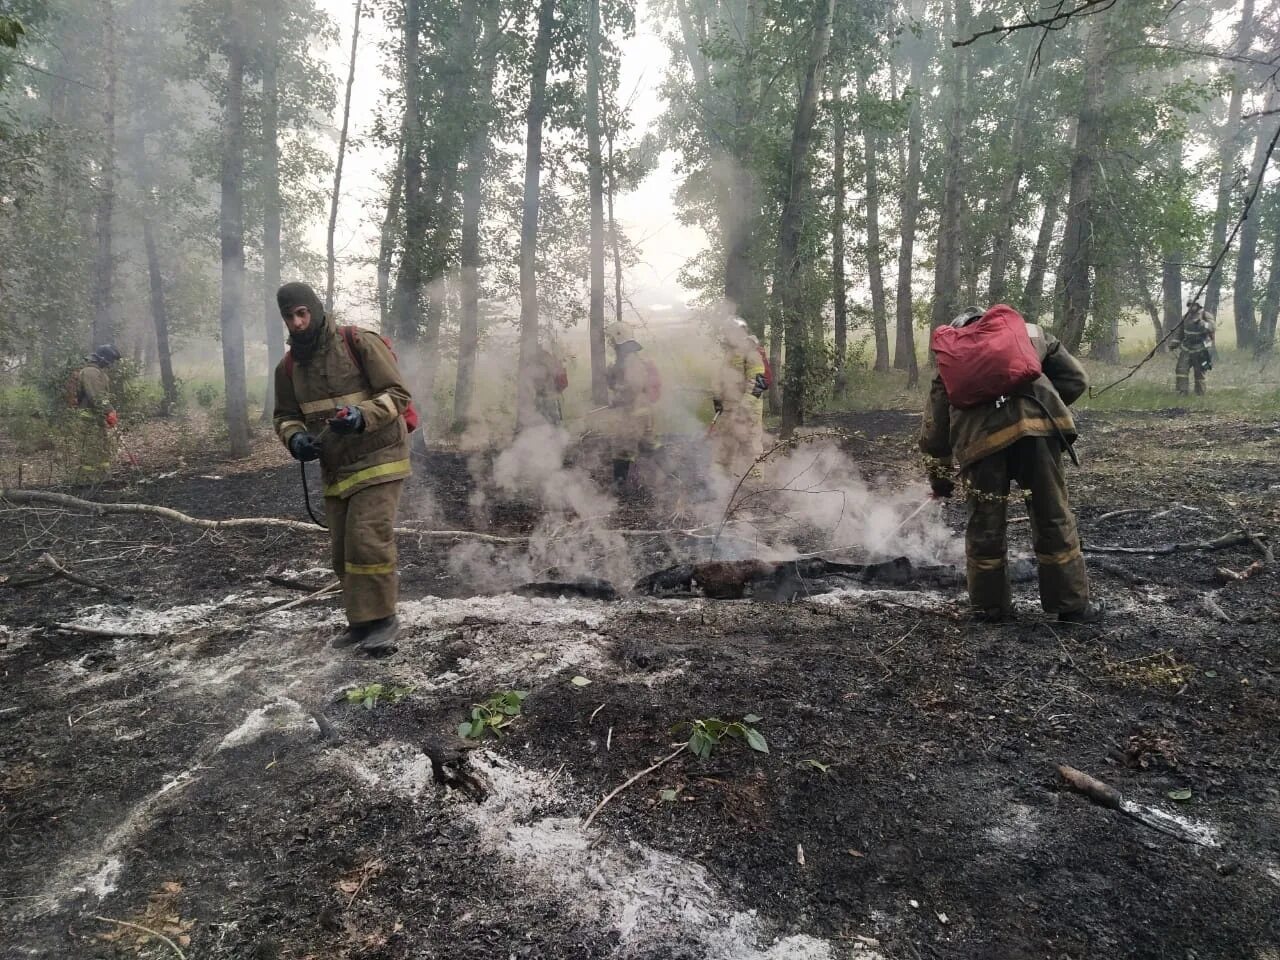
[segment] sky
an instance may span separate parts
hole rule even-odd
[[[705,243],[701,230],[680,224],[672,198],[676,182],[672,155],[664,153],[658,168],[636,190],[615,199],[615,214],[624,232],[640,247],[640,261],[625,274],[624,288],[634,303],[657,307],[681,304],[692,295],[678,283],[679,268]],[[393,162],[392,152],[369,142],[354,149],[347,147],[335,242],[339,263],[354,257],[376,255],[383,200],[380,176]],[[668,53],[649,17],[648,4],[640,0],[635,36],[624,42],[619,99],[624,102],[634,97],[632,116],[637,138],[657,118],[663,108],[657,89]],[[354,141],[366,140],[387,83],[381,69],[379,42],[389,37],[383,21],[364,17],[361,24],[356,77],[352,96],[350,137]],[[324,51],[324,57],[339,85],[339,110],[333,119],[335,134],[322,141],[335,157],[337,146],[336,127],[341,123],[341,98],[348,70],[354,0],[319,0],[319,6],[328,13],[341,32],[341,41]],[[372,282],[373,269],[349,265],[340,269],[338,286]],[[325,250],[327,222],[323,218],[313,225],[310,237],[314,249]]]

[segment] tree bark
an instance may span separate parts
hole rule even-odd
[[[940,213],[935,264],[934,293],[931,327],[936,328],[950,321],[958,313],[961,275],[961,205],[964,192],[964,171],[962,148],[966,108],[965,97],[970,59],[968,46],[953,49],[949,83],[949,102],[946,149],[944,155],[944,185],[942,209]],[[953,31],[955,35],[962,35],[969,21],[969,0],[952,0],[954,15]]]
[[[600,0],[587,0],[588,15],[587,72],[585,116],[588,153],[589,203],[590,210],[589,245],[590,275],[589,312],[589,333],[591,368],[591,391],[593,405],[608,403],[608,390],[605,378],[607,361],[604,328],[604,216],[600,110]]]
[[[489,136],[493,103],[493,87],[499,46],[497,34],[500,9],[497,0],[487,0],[483,13],[481,62],[476,117],[468,147],[462,187],[462,220],[460,246],[460,311],[458,361],[454,397],[454,428],[460,432],[470,423],[475,371],[479,345],[479,272],[481,264],[480,226],[483,209],[483,187],[489,148]]]
[[[1235,277],[1233,309],[1237,348],[1241,350],[1253,350],[1259,341],[1254,292],[1257,246],[1259,237],[1260,209],[1251,209],[1241,226],[1238,237],[1239,244]],[[1254,151],[1249,171],[1249,184],[1258,183],[1264,175],[1268,147],[1275,129],[1274,116],[1270,115],[1280,104],[1280,97],[1274,87],[1268,95],[1264,108],[1265,116],[1259,119]]]
[[[865,103],[868,93],[865,69],[857,70],[857,88],[860,108],[859,112],[864,142],[866,205],[866,244],[865,251],[868,267],[868,279],[871,293],[873,326],[875,345],[874,371],[884,372],[890,369],[886,306],[881,259],[879,220],[878,135],[865,116]]]
[[[785,389],[782,413],[783,435],[790,436],[804,421],[806,406],[805,389],[808,372],[809,335],[800,301],[799,279],[801,267],[798,256],[803,210],[808,197],[811,175],[809,157],[823,71],[830,44],[835,0],[817,0],[813,8],[812,19],[814,31],[793,127],[788,163],[789,190],[781,213],[775,274],[774,297],[780,309],[786,354]]]
[[[911,93],[908,121],[906,166],[900,196],[900,236],[896,299],[896,339],[894,365],[895,369],[908,370],[908,386],[915,386],[918,381],[918,369],[914,333],[913,295],[914,247],[919,207],[919,187],[921,172],[921,153],[922,123],[921,103],[926,51],[921,40],[908,32],[904,36],[910,62],[908,82]],[[918,19],[923,11],[913,4],[912,17]]]
[[[1209,250],[1211,257],[1216,255],[1225,242],[1232,204],[1232,195],[1238,172],[1238,160],[1241,149],[1240,134],[1243,96],[1246,86],[1244,65],[1236,63],[1231,70],[1232,86],[1228,106],[1228,113],[1219,146],[1218,178],[1215,214]],[[1246,56],[1252,43],[1254,32],[1254,0],[1244,0],[1233,53]],[[1221,268],[1210,277],[1204,296],[1204,308],[1215,315],[1219,309],[1223,274]]]
[[[614,161],[614,136],[611,130],[607,136],[607,179],[606,183],[607,217],[613,264],[614,298],[614,320],[621,324],[623,315],[623,295],[621,243],[614,212],[615,180]]]
[[[1105,90],[1106,56],[1107,39],[1104,23],[1096,17],[1085,20],[1086,35],[1083,68],[1084,91],[1076,131],[1076,144],[1072,164],[1066,223],[1063,240],[1062,265],[1059,274],[1062,286],[1062,320],[1058,335],[1065,349],[1073,354],[1079,351],[1090,309],[1091,289],[1090,271],[1094,254],[1093,196],[1103,132],[1102,98]]]
[[[833,129],[833,203],[831,228],[832,280],[834,324],[834,346],[836,366],[835,388],[837,395],[844,396],[847,388],[847,283],[845,273],[845,225],[847,208],[845,166],[847,120],[842,92],[843,79],[839,71],[833,71],[831,83],[831,105]]]
[[[250,453],[247,407],[243,319],[245,265],[242,184],[245,142],[244,129],[244,93],[245,51],[238,6],[233,3],[230,7],[220,187],[221,309],[220,314],[227,422],[230,452],[233,457],[246,457]]]
[[[1162,248],[1162,261],[1161,280],[1163,307],[1163,317],[1162,330],[1158,338],[1171,331],[1181,321],[1183,310],[1183,298],[1182,291],[1183,279],[1182,270],[1184,253],[1179,244],[1171,239]],[[1183,177],[1183,141],[1180,136],[1169,147],[1167,175],[1176,183]]]
[[[164,296],[162,271],[150,216],[144,211],[141,217],[145,254],[147,259],[151,310],[155,333],[155,342],[160,367],[163,395],[162,414],[166,416],[173,412],[178,402],[176,379],[173,370],[168,325],[168,317]]]
[[[1271,255],[1270,270],[1262,307],[1257,350],[1263,354],[1274,350],[1278,316],[1280,316],[1280,193],[1273,192],[1268,213],[1268,227],[1271,243]]]
[[[1025,154],[1031,107],[1039,72],[1031,70],[1030,58],[1034,56],[1042,38],[1036,35],[1028,52],[1028,69],[1023,71],[1019,86],[1010,141],[1011,169],[999,202],[999,221],[993,240],[988,289],[988,306],[1004,302],[1007,296],[1007,279],[1009,255],[1015,232],[1017,205],[1026,159]]]
[[[117,102],[116,24],[113,0],[102,0],[103,62],[103,131],[102,160],[96,221],[97,243],[93,290],[92,346],[109,343],[115,338],[114,291],[113,219],[116,183],[116,112]]]
[[[1097,306],[1095,316],[1100,317],[1106,325],[1105,332],[1100,332],[1091,344],[1090,357],[1108,363],[1116,363],[1119,359],[1119,322],[1120,306],[1118,294],[1118,276],[1114,265],[1108,258],[1097,263],[1095,267],[1096,280],[1095,301]]]
[[[392,170],[387,203],[380,231],[379,253],[377,262],[376,295],[379,308],[380,327],[385,334],[394,334],[394,323],[391,294],[391,276],[398,229],[399,229],[404,176],[404,146],[401,142],[395,165]]]
[[[355,76],[363,0],[357,0],[354,15],[349,67],[345,90],[344,103],[336,160],[327,236],[326,310],[332,311],[334,300],[335,274],[335,236],[344,162],[348,136],[351,102]]]
[[[540,177],[542,154],[543,125],[546,109],[546,89],[555,13],[555,0],[540,0],[537,31],[532,55],[530,77],[530,99],[526,120],[526,157],[519,260],[521,305],[519,366],[517,381],[517,427],[522,428],[536,424],[539,418],[536,406],[533,370],[537,358],[539,309],[537,289],[536,259],[540,202]]]
[[[403,59],[405,108],[402,126],[403,170],[403,198],[405,221],[401,259],[397,273],[392,309],[392,324],[396,337],[406,345],[417,344],[420,332],[422,290],[424,269],[424,246],[428,225],[428,200],[423,194],[423,128],[420,95],[420,43],[421,17],[420,0],[405,0]]]
[[[1030,322],[1039,322],[1048,257],[1061,205],[1063,188],[1056,185],[1051,187],[1043,198],[1043,211],[1038,234],[1021,299],[1022,314]]]
[[[268,358],[262,417],[263,422],[270,421],[274,408],[274,369],[284,355],[284,327],[276,299],[276,293],[281,283],[281,215],[279,137],[279,101],[278,68],[282,38],[280,32],[279,10],[275,2],[263,4],[265,31],[262,62],[263,105],[262,109],[263,163],[263,275],[262,300]]]

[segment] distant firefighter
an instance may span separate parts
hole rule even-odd
[[[68,379],[65,390],[68,404],[77,411],[78,422],[76,430],[78,461],[78,478],[82,480],[102,479],[108,474],[115,451],[115,442],[112,434],[118,422],[117,412],[110,400],[111,381],[107,370],[122,358],[115,345],[105,344],[96,348],[93,353],[84,358],[85,364],[73,372]]]
[[[755,469],[754,464],[763,447],[763,396],[771,385],[771,378],[763,351],[743,320],[733,316],[723,326],[720,337],[723,354],[717,367],[713,392],[714,421],[710,432],[715,450],[715,462],[728,474],[736,478]]]
[[[617,322],[610,325],[606,332],[615,353],[615,362],[609,366],[606,375],[612,411],[613,459],[613,485],[621,490],[628,480],[632,466],[641,452],[652,452],[656,447],[654,407],[661,395],[661,380],[656,367],[651,361],[640,356],[642,348],[629,324]]]
[[[1175,372],[1177,394],[1189,395],[1189,375],[1194,371],[1195,394],[1204,395],[1206,375],[1212,367],[1212,352],[1216,328],[1213,317],[1197,301],[1189,301],[1187,310],[1170,340],[1169,349],[1177,352]]]
[[[535,403],[538,411],[547,422],[554,425],[558,425],[564,420],[560,396],[568,387],[568,375],[563,363],[555,353],[540,342],[531,372],[535,395]]]

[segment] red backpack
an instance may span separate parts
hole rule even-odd
[[[358,369],[363,373],[364,368],[354,347],[354,339],[357,328],[349,325],[343,325],[338,328],[349,356]],[[418,427],[421,420],[411,398],[402,414],[408,432],[413,433]],[[294,360],[291,350],[287,350],[283,358],[284,370],[287,377],[292,378],[294,367]],[[394,359],[398,359],[389,339],[381,334],[377,334],[391,352]]]
[[[935,354],[939,373],[952,405],[962,409],[975,407],[1012,394],[1041,375],[1042,369],[1038,353],[1031,341],[1024,319],[1011,306],[1000,304],[990,308],[980,319],[960,328],[945,326],[937,328],[932,334],[931,347]]]

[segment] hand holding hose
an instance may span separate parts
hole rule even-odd
[[[289,437],[288,448],[294,458],[303,463],[319,459],[321,448],[320,439],[305,431],[300,431]]]

